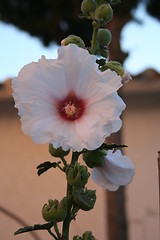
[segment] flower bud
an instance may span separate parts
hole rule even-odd
[[[61,41],[61,46],[66,46],[70,44],[76,44],[78,47],[85,48],[85,44],[83,40],[79,37],[74,35],[69,35],[69,36]]]
[[[86,186],[85,185],[88,181],[88,179],[90,175],[90,173],[88,171],[87,167],[79,164],[80,163],[76,163],[73,167],[71,164],[71,167],[67,169],[66,173],[67,175],[67,180],[70,185],[80,187]]]
[[[78,236],[74,236],[73,239],[74,240],[83,240],[82,237],[81,237],[77,235]]]
[[[110,44],[111,40],[111,34],[109,30],[107,29],[99,29],[97,35],[97,41],[99,45],[105,47],[103,46],[108,46]]]
[[[66,218],[67,214],[67,205],[68,201],[66,197],[65,197],[59,202],[57,199],[53,200],[48,200],[48,205],[46,204],[43,206],[42,211],[42,215],[44,219],[45,220],[49,222],[50,221],[56,220],[54,221],[58,222],[62,221]]]
[[[54,148],[52,144],[49,144],[49,151],[52,156],[56,157],[60,157],[65,156],[69,154],[70,150],[66,151],[65,151],[60,147],[56,149],[57,148]]]
[[[94,236],[93,236],[91,231],[88,231],[84,232],[83,236],[82,234],[83,240],[96,240]]]
[[[100,68],[100,69],[102,72],[108,69],[112,70],[110,71],[115,71],[118,75],[123,76],[125,72],[124,68],[122,66],[119,62],[114,61],[110,61],[108,62],[104,65],[101,67]]]
[[[92,168],[97,167],[103,167],[105,162],[105,159],[104,158],[106,154],[106,150],[95,150],[91,151],[87,151],[84,153],[83,154],[83,159],[85,163],[86,163],[88,167]]]
[[[80,208],[81,209],[85,211],[89,211],[89,210],[93,209],[96,201],[96,191],[94,190],[89,190],[82,188],[74,188],[73,190],[72,197],[73,195],[73,200],[74,204]]]
[[[110,5],[111,4],[103,4],[99,6],[98,6],[95,12],[95,18],[101,22],[102,26],[106,25],[110,20],[111,22],[111,20],[113,16],[113,11]]]
[[[89,16],[91,12],[94,12],[96,8],[96,1],[94,0],[83,0],[81,6],[81,10],[85,16]]]

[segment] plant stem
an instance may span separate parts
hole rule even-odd
[[[67,181],[67,190],[68,206],[67,215],[63,223],[63,228],[62,232],[63,240],[69,240],[69,231],[70,223],[72,219],[71,218],[71,210],[73,202],[72,201],[72,187]],[[75,152],[72,153],[72,158],[71,162],[70,167],[75,164],[75,163],[78,159],[79,155],[79,153]]]
[[[90,52],[91,54],[95,54],[96,52],[96,44],[97,38],[98,26],[97,22],[93,21],[92,25],[93,27],[93,32],[91,46]]]
[[[57,235],[58,239],[61,239],[61,235],[58,228],[57,223],[55,223],[54,228],[55,231]]]
[[[60,158],[62,161],[65,167],[69,166],[67,164],[66,158],[65,160],[64,156],[61,156]]]
[[[52,233],[52,232],[49,228],[48,231],[49,232],[51,236],[53,236],[55,240],[59,240],[58,239],[54,233]]]

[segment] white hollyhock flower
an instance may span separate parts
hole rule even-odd
[[[109,150],[105,158],[105,163],[104,167],[96,167],[92,169],[92,180],[97,184],[101,186],[102,188],[107,189],[111,191],[116,191],[122,184],[122,186],[128,184],[132,179],[134,175],[134,166],[130,159],[127,157],[122,155],[121,151],[119,150],[117,150],[114,154],[112,150]]]
[[[121,79],[116,73],[109,70],[102,72],[98,70],[98,66],[95,62],[96,60],[95,56],[89,54],[87,50],[80,48],[73,44],[60,47],[58,51],[58,58],[54,60],[48,60],[43,56],[37,63],[33,62],[23,67],[16,78],[12,80],[13,95],[18,112],[21,118],[22,128],[25,134],[30,135],[35,143],[44,143],[48,142],[52,143],[55,148],[61,147],[65,150],[71,149],[74,151],[80,151],[84,148],[91,150],[98,148],[110,134],[119,130],[121,126],[121,121],[119,117],[125,107],[124,103],[117,93],[117,90],[122,86]]]

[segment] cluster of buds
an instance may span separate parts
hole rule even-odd
[[[81,5],[81,10],[84,16],[93,19],[91,20],[95,20],[101,25],[99,26],[103,27],[109,22],[110,22],[113,16],[113,11],[111,5],[105,1],[87,0],[83,0],[82,4]]]
[[[106,58],[108,57],[108,47],[111,41],[111,34],[109,30],[107,29],[106,28],[107,22],[108,24],[111,20],[113,16],[113,11],[110,2],[112,2],[113,1],[97,0],[83,0],[81,6],[81,10],[84,16],[85,17],[93,20],[93,27],[97,29],[96,44],[96,49],[94,53],[97,55],[99,55]]]

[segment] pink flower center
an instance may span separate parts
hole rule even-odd
[[[85,108],[86,105],[85,100],[79,98],[73,93],[69,93],[64,99],[59,101],[57,105],[57,109],[60,116],[65,120],[69,121],[73,121],[78,119],[84,114]]]

